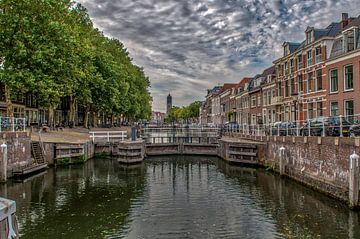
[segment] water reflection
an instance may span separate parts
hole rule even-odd
[[[105,159],[90,160],[85,165],[66,168],[50,169],[45,173],[22,182],[12,182],[0,186],[0,195],[16,200],[22,238],[352,238],[360,238],[359,214],[349,211],[345,205],[304,187],[290,180],[283,179],[264,170],[232,166],[216,158],[202,157],[152,157],[139,165],[120,165],[115,160]]]

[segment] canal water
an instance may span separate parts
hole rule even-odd
[[[232,166],[216,158],[204,157],[173,156],[150,158],[140,165],[125,166],[118,164],[116,160],[101,158],[90,160],[84,165],[53,169],[22,182],[11,182],[1,186],[1,195],[16,200],[20,230],[22,239],[33,238],[141,238],[286,238],[360,238],[360,214],[348,210],[346,206],[334,200],[287,179],[283,179],[265,170]]]

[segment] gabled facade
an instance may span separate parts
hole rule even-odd
[[[339,115],[343,115],[352,122],[354,114],[360,114],[360,29],[360,17],[348,19],[347,14],[343,14],[343,18],[342,29],[335,38],[333,46],[331,50],[330,56],[326,63],[326,68],[325,72],[327,75],[326,79],[328,83],[327,85],[328,97],[326,114],[334,116]]]
[[[316,29],[312,27],[308,27],[305,31],[306,39],[301,43],[292,43],[286,42],[283,44],[284,52],[284,56],[274,62],[276,67],[279,96],[281,95],[282,107],[278,113],[280,121],[301,121],[316,117],[323,116],[326,109],[326,83],[325,61],[329,58],[336,34],[340,33],[342,22],[337,23],[333,23],[324,29]]]

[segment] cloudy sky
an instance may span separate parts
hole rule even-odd
[[[281,46],[284,41],[302,41],[304,37],[304,31],[307,26],[326,27],[329,23],[340,20],[342,12],[347,12],[352,16],[360,15],[360,0],[274,0],[270,1],[260,0],[77,0],[87,8],[96,27],[103,31],[106,35],[120,39],[128,49],[135,63],[143,67],[151,82],[151,92],[154,99],[153,109],[165,111],[166,95],[170,92],[173,96],[173,104],[179,106],[188,104],[195,100],[203,100],[207,89],[225,82],[238,82],[242,77],[255,75],[270,65],[272,61],[281,55]]]

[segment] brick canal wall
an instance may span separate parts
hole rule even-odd
[[[12,171],[16,168],[29,164],[31,161],[31,141],[29,133],[25,132],[1,132],[0,135],[1,139],[0,140],[0,144],[5,143],[7,146],[7,152],[8,160],[7,165],[8,177],[12,175]]]
[[[284,146],[284,157],[285,175],[286,175],[308,185],[338,198],[344,201],[348,201],[349,197],[349,161],[350,155],[354,153],[360,154],[359,143],[359,139],[348,138],[318,137],[266,137],[267,144],[261,145],[259,150],[264,152],[263,157],[258,160],[264,165],[274,165],[277,171],[280,171],[280,148]]]
[[[261,142],[258,146],[258,164],[271,168],[280,173],[296,180],[318,190],[337,198],[345,202],[349,202],[349,197],[350,161],[350,157],[354,152],[360,156],[360,138],[355,138],[315,137],[288,137],[268,136],[258,137],[251,136],[256,143]],[[285,148],[282,157],[280,147]],[[242,137],[239,135],[232,135],[236,138]],[[283,170],[281,173],[281,164],[283,164]],[[357,200],[357,205],[360,206],[359,200]]]

